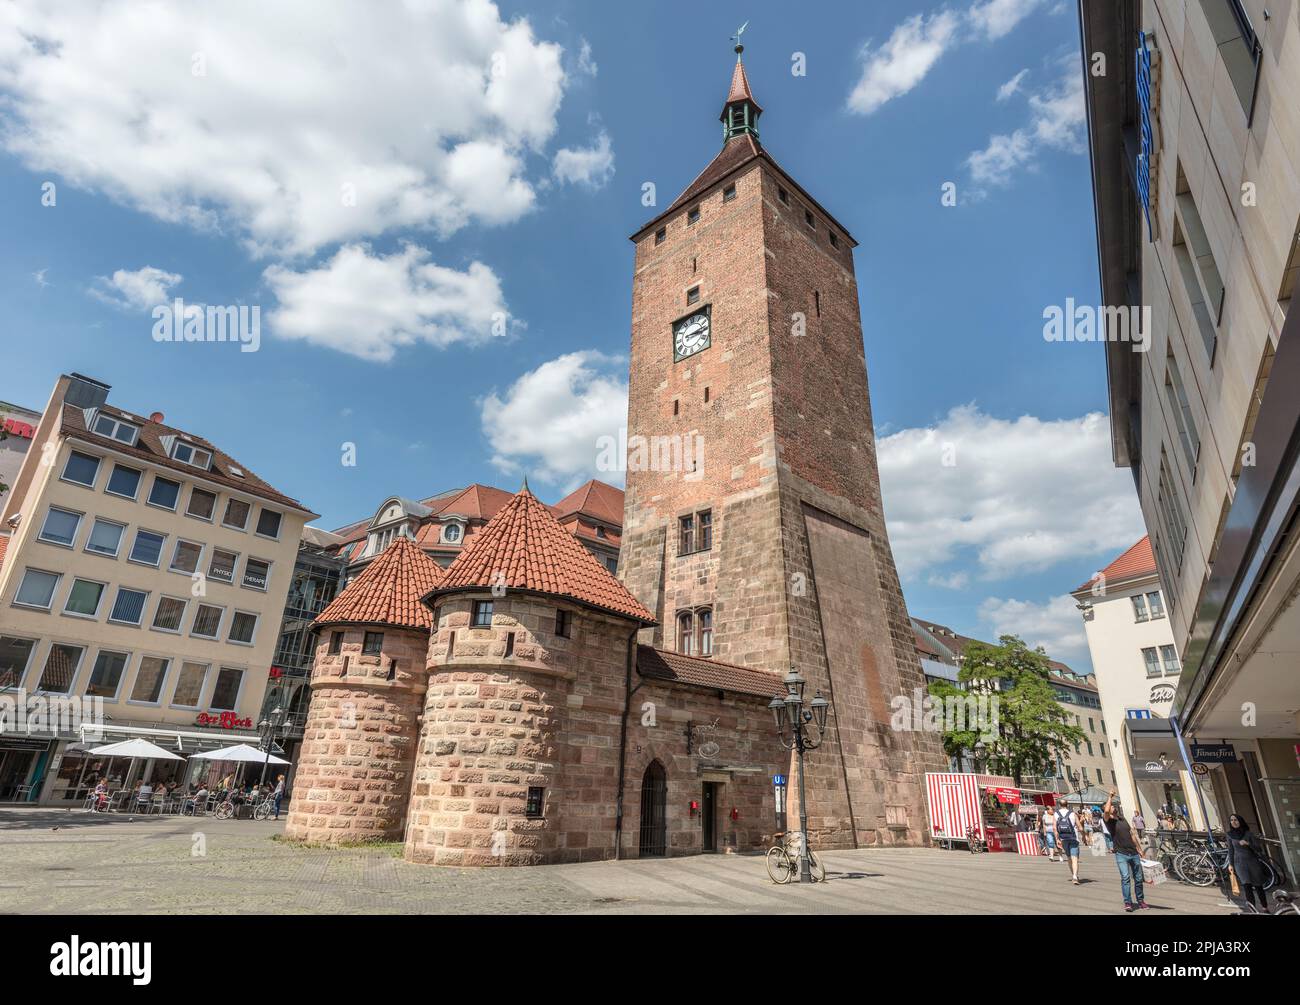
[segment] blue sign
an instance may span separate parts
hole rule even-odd
[[[1218,764],[1235,763],[1237,759],[1233,745],[1228,743],[1212,744],[1204,744],[1192,743],[1191,748],[1191,757],[1194,762],[1210,764]]]
[[[1154,230],[1151,215],[1151,164],[1155,149],[1154,135],[1152,123],[1152,59],[1145,32],[1139,32],[1139,45],[1136,51],[1136,88],[1139,106],[1140,128],[1140,148],[1136,158],[1136,174],[1138,195],[1142,204],[1148,228],[1149,241],[1154,241]]]
[[[1152,719],[1152,713],[1150,709],[1134,708],[1130,708],[1126,710],[1126,717],[1132,719]]]
[[[782,787],[786,785],[786,777],[782,774],[773,775],[773,782],[775,787]]]

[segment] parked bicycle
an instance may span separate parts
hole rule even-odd
[[[976,854],[989,851],[987,843],[980,835],[979,829],[973,826],[967,829],[966,834],[968,849],[972,854]]]
[[[778,843],[769,849],[766,855],[766,867],[771,880],[780,885],[788,884],[799,875],[800,865],[801,842],[798,833],[779,833],[774,836]],[[809,849],[808,856],[813,883],[825,881],[826,875],[824,864]]]

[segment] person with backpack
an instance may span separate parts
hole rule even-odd
[[[1078,817],[1063,801],[1056,809],[1053,815],[1056,833],[1064,855],[1070,866],[1072,885],[1079,885],[1080,831],[1080,822]]]

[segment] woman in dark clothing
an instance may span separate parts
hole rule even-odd
[[[1262,862],[1265,854],[1259,836],[1252,832],[1238,814],[1231,814],[1227,838],[1229,861],[1241,887],[1244,898],[1249,904],[1253,896],[1261,909],[1267,910],[1263,889],[1266,877],[1266,870]]]

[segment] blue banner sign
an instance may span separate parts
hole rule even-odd
[[[1139,32],[1139,45],[1136,51],[1136,88],[1139,106],[1140,128],[1140,147],[1136,160],[1136,174],[1138,194],[1143,207],[1148,229],[1149,241],[1154,241],[1154,230],[1151,212],[1151,173],[1152,161],[1155,151],[1155,140],[1152,122],[1152,52],[1148,44],[1146,32]]]

